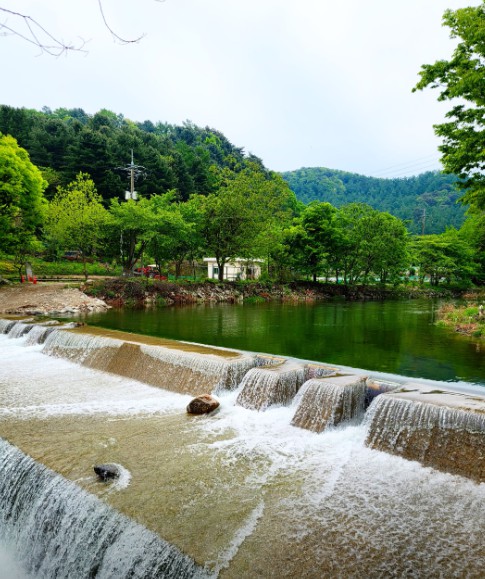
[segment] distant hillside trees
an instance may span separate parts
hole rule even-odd
[[[484,259],[483,214],[475,213],[460,230],[449,226],[457,197],[454,177],[433,173],[402,180],[383,180],[319,168],[299,170],[282,176],[267,169],[260,159],[231,144],[222,133],[185,122],[182,127],[148,121],[136,123],[106,109],[89,116],[81,109],[31,110],[0,106],[0,128],[14,136],[0,135],[0,252],[13,256],[20,265],[27,255],[43,250],[48,259],[58,259],[67,250],[77,250],[83,259],[99,258],[120,263],[126,276],[142,263],[156,263],[159,273],[173,263],[178,277],[185,260],[194,262],[204,257],[216,257],[221,280],[225,264],[235,257],[266,260],[265,275],[279,280],[306,279],[327,279],[347,284],[400,282],[411,265],[419,267],[420,276],[434,283],[479,281]],[[138,200],[125,201],[125,191],[130,187],[127,170],[132,151],[141,176],[136,183]],[[427,233],[439,222],[443,232],[413,237],[408,230]],[[396,216],[400,212],[410,220],[406,222]],[[290,186],[299,193],[299,201]]]
[[[130,161],[132,149],[135,163],[144,167],[143,175],[136,183],[136,189],[143,197],[175,190],[181,200],[187,200],[192,193],[206,195],[214,191],[217,185],[214,179],[213,167],[241,170],[253,159],[245,155],[243,149],[232,145],[222,133],[208,128],[200,128],[189,122],[180,127],[162,123],[154,124],[150,121],[135,123],[111,111],[104,109],[90,116],[81,109],[59,109],[52,111],[46,107],[42,112],[29,109],[20,109],[2,105],[0,109],[0,131],[16,138],[20,145],[29,152],[32,162],[43,171],[50,184],[46,192],[47,198],[53,198],[58,185],[65,186],[76,178],[78,172],[89,173],[96,185],[97,191],[105,201],[115,198],[122,199],[129,183],[124,168]]]
[[[451,226],[459,228],[464,220],[465,208],[457,203],[461,193],[456,189],[457,177],[437,172],[427,172],[418,176],[395,179],[387,179],[367,177],[353,173],[317,167],[281,173],[300,200],[306,204],[315,200],[329,202],[337,208],[349,203],[365,203],[378,210],[387,212],[405,221],[409,231],[416,234],[427,233],[439,233]]]

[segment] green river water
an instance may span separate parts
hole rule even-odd
[[[419,378],[451,382],[465,381],[485,386],[485,342],[459,335],[434,324],[439,303],[427,300],[403,300],[405,301],[299,304],[273,303],[240,305],[188,306],[141,310],[111,310],[104,314],[89,315],[88,324],[137,333],[257,352],[282,355],[379,372]]]

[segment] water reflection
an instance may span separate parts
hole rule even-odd
[[[89,318],[90,324],[139,333],[253,351],[263,352],[414,377],[448,381],[462,380],[485,385],[485,356],[473,339],[454,334],[433,324],[438,304],[432,301],[411,300],[390,302],[296,304],[266,304],[177,307],[144,311],[112,310],[104,314],[97,314]]]

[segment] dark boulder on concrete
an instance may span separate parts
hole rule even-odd
[[[203,394],[193,399],[188,405],[186,409],[188,414],[198,415],[207,414],[212,412],[218,408],[221,404],[215,398],[207,394]]]
[[[118,478],[120,475],[120,469],[118,465],[114,464],[103,464],[99,465],[95,465],[94,470],[95,472],[101,480],[106,481],[112,479]]]

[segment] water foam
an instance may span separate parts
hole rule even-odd
[[[96,577],[100,579],[109,579],[113,577],[164,577],[176,579],[184,577],[206,577],[206,573],[191,560],[177,549],[144,528],[118,513],[91,495],[37,463],[4,441],[0,441],[0,530],[3,540],[16,547],[17,553],[28,573],[39,579],[46,578]]]

